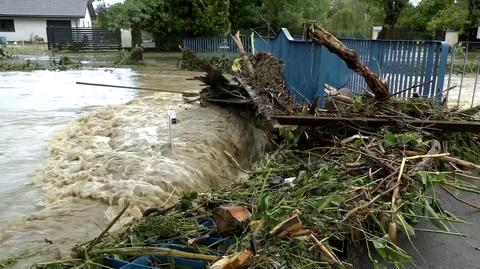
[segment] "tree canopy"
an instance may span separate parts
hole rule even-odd
[[[111,28],[130,27],[135,23],[139,23],[143,29],[152,33],[157,40],[177,40],[185,36],[223,35],[237,30],[252,31],[264,34],[276,32],[282,27],[288,28],[291,32],[300,33],[302,29],[302,24],[306,21],[314,21],[318,22],[329,30],[347,36],[362,35],[366,37],[371,33],[372,26],[383,25],[385,31],[395,28],[403,28],[415,31],[432,32],[453,29],[467,32],[480,24],[480,0],[422,0],[416,7],[408,0],[125,0],[125,2],[107,7],[102,5],[97,6],[98,17],[97,22],[98,26]]]

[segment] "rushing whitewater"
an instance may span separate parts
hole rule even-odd
[[[31,250],[38,252],[35,256],[16,264],[14,268],[27,268],[33,262],[68,256],[70,247],[80,242],[84,242],[98,235],[110,220],[128,203],[130,205],[121,224],[141,215],[142,210],[149,207],[159,207],[173,203],[182,193],[190,191],[204,191],[213,186],[227,184],[241,176],[241,171],[247,170],[254,160],[262,154],[266,141],[264,134],[236,112],[214,106],[202,107],[197,104],[184,104],[180,94],[156,93],[152,95],[134,99],[125,104],[100,108],[68,124],[54,136],[48,147],[43,165],[32,175],[31,182],[43,190],[42,210],[24,218],[11,220],[0,225],[0,259],[13,255],[23,254]],[[169,143],[168,109],[176,109],[178,123],[172,126],[172,148]]]
[[[130,204],[129,215],[137,218],[145,208],[164,205],[175,201],[182,193],[190,191],[204,191],[212,186],[228,183],[238,177],[240,171],[248,167],[261,151],[265,140],[257,129],[234,113],[214,106],[204,108],[197,105],[180,105],[176,108],[178,123],[172,126],[172,147],[170,146],[167,110],[173,108],[165,104],[165,98],[169,98],[169,94],[157,94],[150,97],[138,98],[125,105],[112,107],[92,113],[70,124],[53,141],[49,148],[45,165],[33,175],[33,182],[41,186],[45,191],[45,203],[53,204],[65,198],[78,197],[104,201],[109,207],[107,218],[112,218],[116,211],[128,202]]]

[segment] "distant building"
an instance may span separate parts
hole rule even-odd
[[[19,41],[29,41],[48,42],[47,31],[47,27],[66,27],[73,28],[92,27],[92,19],[95,15],[91,0],[0,0],[0,36],[5,36],[8,42]]]

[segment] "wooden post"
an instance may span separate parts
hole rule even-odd
[[[390,97],[388,85],[380,80],[377,75],[372,72],[361,60],[356,52],[346,46],[330,33],[315,23],[311,29],[312,35],[312,40],[316,43],[324,46],[331,52],[337,55],[344,60],[348,67],[356,72],[364,78],[371,91],[375,94],[375,99],[385,100]]]

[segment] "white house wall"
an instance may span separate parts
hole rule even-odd
[[[72,19],[72,27],[80,27],[78,28],[85,27],[92,27],[92,21],[91,16],[88,9],[87,7],[85,16],[84,18],[76,19]]]
[[[21,41],[29,41],[36,36],[43,38],[44,41],[47,42],[47,33],[46,29],[47,25],[47,20],[69,20],[69,18],[23,18],[17,17],[13,18],[1,17],[0,19],[14,19],[15,32],[0,32],[0,36],[5,36],[8,42]],[[92,20],[88,9],[86,9],[86,13],[84,18],[78,19],[71,19],[71,23],[72,27],[92,27]]]
[[[15,32],[0,32],[0,35],[6,36],[7,41],[30,41],[32,37],[37,36],[43,38],[46,42],[47,38],[46,28],[47,26],[45,18],[13,18],[14,20]],[[1,18],[4,19],[9,19],[7,18]]]

